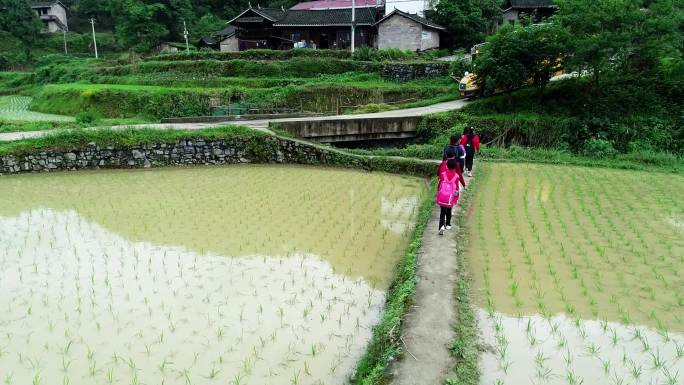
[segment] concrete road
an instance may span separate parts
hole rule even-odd
[[[366,119],[396,117],[413,117],[454,110],[462,108],[470,102],[464,100],[457,100],[434,104],[429,106],[373,113],[299,118],[270,119],[266,120],[253,120],[222,122],[202,123],[189,123],[145,124],[114,126],[112,128],[116,129],[137,128],[172,129],[177,129],[192,130],[223,126],[231,124],[242,125],[258,130],[268,131],[269,123],[306,120],[312,121]],[[0,141],[10,141],[28,138],[35,138],[45,136],[54,130],[46,130],[44,131],[16,132],[10,133],[0,133]]]

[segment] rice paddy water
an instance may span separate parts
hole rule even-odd
[[[288,166],[236,166],[230,167],[41,174],[2,177],[0,209],[0,380],[5,385],[72,384],[344,384],[352,373],[380,316],[393,269],[405,250],[425,188],[424,182],[416,178],[375,173]]]
[[[482,385],[555,384],[676,385],[684,383],[684,228],[680,225],[684,218],[684,178],[678,175],[574,167],[515,164],[481,165],[479,172],[480,185],[468,217],[471,234],[466,257],[472,273],[479,310],[479,322],[486,345],[481,362]]]

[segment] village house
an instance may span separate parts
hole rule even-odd
[[[351,45],[352,11],[355,18],[355,47],[395,48],[421,51],[440,47],[440,34],[445,29],[416,14],[395,10],[385,16],[385,4],[380,0],[356,0],[352,9],[352,0],[316,0],[299,3],[289,9],[250,7],[228,22],[229,27],[209,37],[202,38],[200,46],[209,47],[223,51],[234,51],[259,48],[278,49],[304,48],[325,49],[349,49]],[[424,0],[414,0],[422,4]]]
[[[431,49],[438,49],[440,45],[440,33],[444,32],[445,28],[415,14],[407,13],[396,9],[376,23],[378,30],[377,48],[381,49],[390,48],[396,48],[404,50],[419,51],[425,51]]]
[[[68,31],[67,17],[66,13],[67,9],[60,1],[33,1],[30,6],[37,14],[44,26],[43,32],[48,32],[50,33]]]
[[[296,47],[301,47],[325,49],[346,49],[351,47],[351,32],[352,12],[351,8],[313,9],[292,9],[288,10],[265,8],[249,8],[228,23],[236,27],[236,37],[239,42],[238,46],[239,50],[255,48],[288,49]],[[378,9],[374,7],[363,7],[355,9],[356,27],[356,46],[371,46],[374,36],[374,25],[377,17]]]
[[[526,18],[530,17],[533,23],[539,23],[552,16],[557,7],[553,4],[553,0],[507,0],[503,8],[503,12],[501,25],[510,24],[515,24]]]

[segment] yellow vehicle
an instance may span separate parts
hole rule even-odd
[[[482,96],[482,85],[475,73],[465,72],[464,76],[459,82],[459,91],[462,97],[467,98],[472,98]],[[471,49],[471,60],[474,61],[480,53],[481,48],[485,46],[488,43],[482,43],[474,45]]]
[[[484,96],[489,96],[491,93],[484,89],[481,79],[474,73],[465,72],[464,76],[459,80],[459,92],[462,98],[474,98]],[[555,72],[551,74],[552,78],[563,74],[562,63],[561,57],[556,60]],[[471,52],[473,62],[479,54],[482,47],[488,43],[481,43],[472,47]],[[504,87],[496,87],[493,94],[498,94],[507,91]],[[534,79],[528,79],[527,84],[529,85],[534,84]]]
[[[459,82],[459,90],[461,97],[468,98],[473,98],[483,96],[483,88],[478,76],[474,73],[465,72],[464,76]]]

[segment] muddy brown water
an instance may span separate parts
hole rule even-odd
[[[487,349],[482,358],[482,384],[682,384],[684,380],[684,228],[678,225],[684,217],[684,178],[678,175],[572,167],[511,164],[482,165],[479,175],[483,180],[470,212],[471,236],[466,258],[473,276],[482,336]]]
[[[405,250],[420,200],[426,192],[422,179],[376,173],[288,166],[238,166],[230,167],[65,173],[3,177],[0,183],[0,353],[0,380],[7,384],[344,384],[365,349],[373,325],[378,321],[393,269]]]

